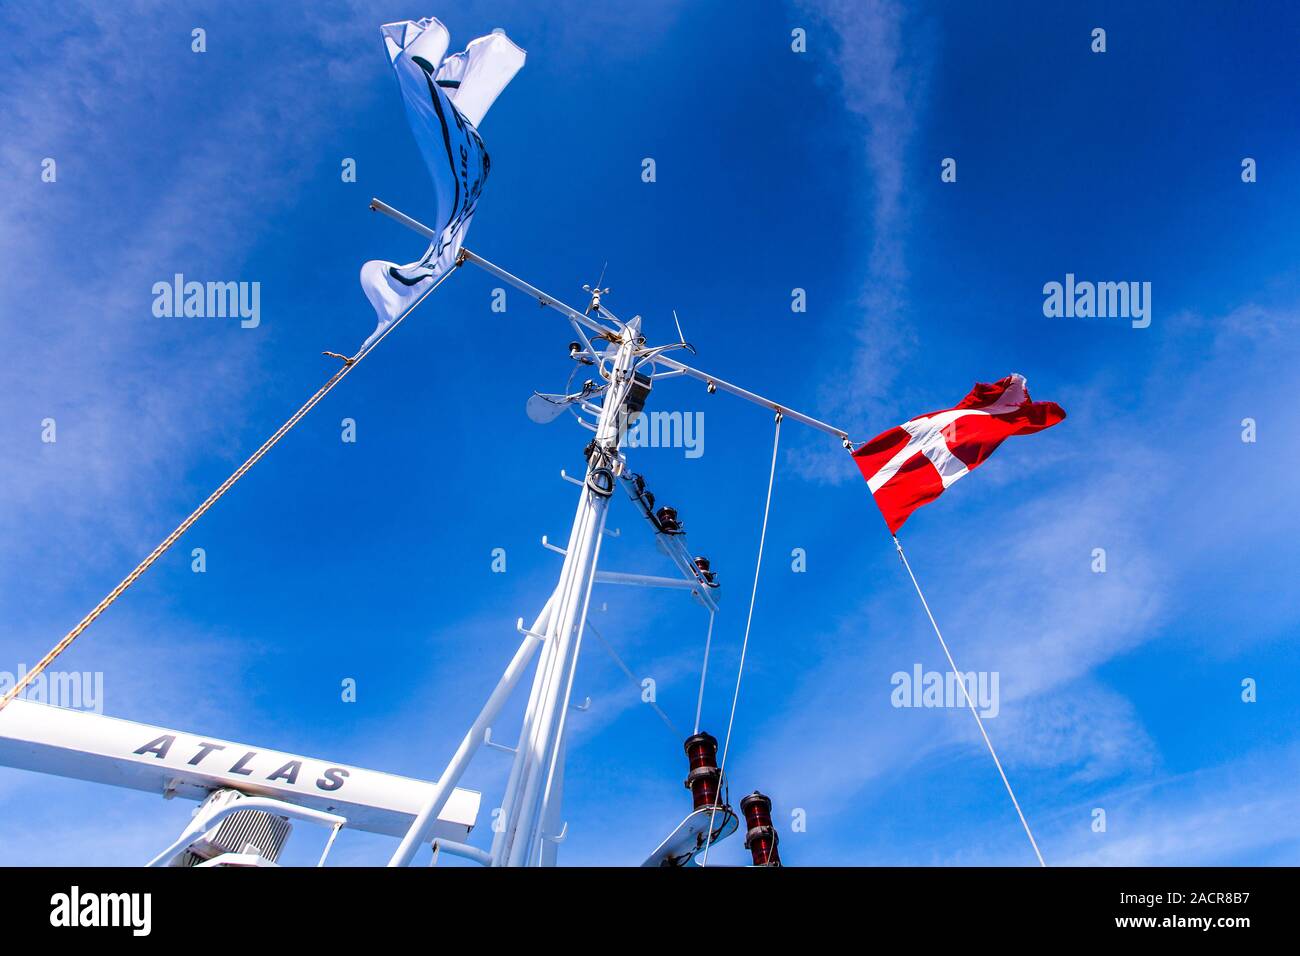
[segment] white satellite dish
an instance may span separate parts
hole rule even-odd
[[[531,420],[540,424],[546,424],[555,420],[567,409],[603,393],[608,386],[604,384],[599,385],[589,380],[583,384],[582,390],[569,394],[551,394],[536,392],[526,402],[526,412]]]
[[[526,402],[526,413],[533,422],[540,424],[548,424],[563,414],[572,400],[568,395],[551,395],[535,392]]]

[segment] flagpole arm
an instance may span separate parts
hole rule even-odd
[[[851,441],[845,431],[721,379],[661,355],[656,355],[653,361],[745,400],[840,439],[846,448],[851,448]],[[564,315],[581,335],[580,326],[608,340],[618,333],[510,273],[467,248],[462,246],[460,254],[461,261],[472,263],[493,276],[521,291],[544,306],[555,310]],[[384,214],[431,241],[439,237],[432,229],[376,198],[371,198],[370,209]]]
[[[735,396],[780,414],[788,418],[838,438],[849,448],[851,444],[848,433],[841,429],[799,412],[705,372],[693,368],[673,359],[660,355],[654,358],[654,362],[666,366],[676,372],[682,373]]]
[[[581,326],[603,337],[607,337],[614,331],[533,286],[466,248],[461,247],[461,260],[471,263],[523,292],[543,306],[551,308],[561,313],[575,326]],[[372,198],[369,208],[385,215],[431,241],[437,240],[439,234],[429,227],[376,198]]]
[[[378,211],[388,216],[406,227],[432,241],[436,240],[439,236],[432,229],[376,198],[372,198],[369,207],[372,211]]]
[[[461,252],[464,261],[474,264],[488,273],[523,292],[544,307],[549,307],[563,314],[571,323],[582,326],[602,337],[607,337],[612,334],[617,335],[617,331],[610,329],[512,274],[463,246]]]

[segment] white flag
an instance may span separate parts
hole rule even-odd
[[[381,29],[387,51],[398,80],[410,125],[434,183],[435,215],[431,225],[439,234],[419,260],[403,266],[380,260],[366,262],[361,269],[362,288],[377,312],[378,326],[360,348],[363,353],[449,269],[453,267],[487,178],[490,161],[476,127],[497,97],[525,62],[525,53],[501,32],[473,40],[464,51],[444,59],[450,34],[437,19],[427,18],[384,25]]]

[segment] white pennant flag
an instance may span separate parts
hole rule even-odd
[[[363,290],[377,312],[378,325],[359,351],[367,351],[399,317],[411,308],[445,272],[454,266],[489,171],[490,160],[476,127],[506,85],[524,64],[526,53],[499,31],[472,41],[463,52],[443,59],[449,44],[449,32],[437,19],[425,18],[417,22],[406,21],[384,25],[381,30],[390,60],[396,73],[410,125],[434,183],[435,215],[431,225],[439,234],[419,260],[403,266],[380,260],[365,262],[360,275]]]

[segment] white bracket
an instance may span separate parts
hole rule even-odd
[[[160,867],[198,840],[203,834],[234,814],[245,810],[258,810],[284,817],[307,821],[331,827],[333,831],[318,866],[322,865],[338,831],[348,821],[343,816],[285,802],[271,798],[246,796],[215,809],[204,809],[204,805],[200,805],[191,821],[176,840],[149,862],[146,867]]]
[[[429,866],[436,866],[438,856],[440,851],[467,859],[486,867],[491,867],[491,855],[481,849],[462,843],[439,838],[433,840],[433,858]]]
[[[508,746],[491,740],[492,727],[486,727],[484,733],[484,737],[483,742],[485,746],[505,753],[514,754],[517,752],[517,748]]]
[[[562,555],[567,556],[567,550],[549,543],[547,535],[542,535],[541,542],[542,546],[547,549]]]
[[[697,594],[702,587],[697,580],[682,578],[674,578],[613,571],[597,571],[594,580],[598,583],[638,586],[652,588],[666,588],[687,590]]]
[[[516,627],[518,632],[522,635],[534,638],[540,641],[544,641],[548,638],[546,634],[533,631],[524,625],[524,618],[518,618]]]

